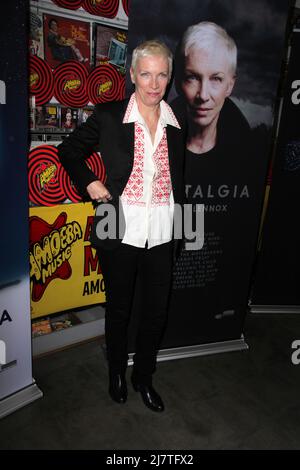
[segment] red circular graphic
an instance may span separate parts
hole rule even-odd
[[[88,73],[84,65],[75,61],[67,61],[57,66],[54,70],[54,96],[60,103],[66,106],[77,107],[85,106],[88,102],[88,97],[86,91],[86,84]]]
[[[58,176],[61,166],[58,157],[56,147],[48,145],[41,145],[34,148],[29,152],[28,167],[29,189],[29,198],[32,203],[39,206],[52,206],[63,202],[66,198],[66,196],[61,185],[60,185]]]
[[[55,4],[63,8],[74,10],[78,9],[81,5],[83,0],[52,0]]]
[[[122,0],[122,3],[124,11],[127,16],[129,16],[129,4],[130,0]]]
[[[87,91],[89,100],[94,104],[98,103],[102,103],[110,101],[115,101],[123,99],[125,94],[125,77],[119,73],[117,69],[110,64],[102,64],[96,67],[89,75],[87,83]]]
[[[61,166],[59,170],[58,179],[60,185],[63,189],[66,196],[70,201],[75,203],[83,201],[82,199],[73,183],[72,182],[69,176],[62,166]],[[93,152],[86,160],[88,166],[95,174],[101,182],[105,183],[106,175],[104,165],[101,157],[99,153]]]
[[[51,68],[44,60],[36,56],[30,56],[29,69],[30,67],[30,94],[35,96],[36,105],[41,105],[46,103],[52,98],[53,94],[53,88],[54,80]]]
[[[114,18],[116,15],[118,11],[119,5],[119,0],[83,0],[82,7],[89,13],[93,15],[96,15],[109,18]]]

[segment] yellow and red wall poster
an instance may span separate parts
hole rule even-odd
[[[36,318],[53,313],[82,306],[105,302],[104,283],[96,251],[90,245],[89,236],[94,214],[92,203],[79,203],[77,204],[64,204],[51,207],[38,207],[30,208],[30,276],[31,314],[32,318]]]

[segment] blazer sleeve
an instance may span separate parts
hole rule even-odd
[[[81,194],[82,195],[87,196],[86,187],[92,182],[99,179],[87,165],[86,158],[91,154],[95,147],[99,143],[100,127],[95,110],[94,112],[83,125],[73,131],[58,147],[58,155],[61,163],[76,186]]]

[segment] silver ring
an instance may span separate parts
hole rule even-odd
[[[101,201],[102,203],[102,199],[100,198],[95,201],[100,203]]]

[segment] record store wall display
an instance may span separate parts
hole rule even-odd
[[[84,204],[74,185],[60,163],[57,156],[57,145],[70,133],[88,119],[97,103],[120,100],[125,97],[125,82],[128,26],[129,0],[105,0],[98,2],[91,0],[31,0],[29,22],[29,95],[31,144],[28,161],[30,220],[43,220],[45,226],[50,226],[55,215],[63,213],[72,214],[72,224],[89,227],[92,219],[93,208],[90,202]],[[63,262],[63,266],[69,266],[68,276],[52,274],[56,281],[43,290],[43,296],[37,296],[36,292],[42,285],[36,276],[37,272],[31,267],[31,284],[36,286],[31,291],[31,307],[32,317],[36,318],[60,311],[104,301],[106,296],[102,285],[102,297],[91,291],[86,296],[86,290],[82,288],[74,306],[74,297],[62,294],[73,286],[85,285],[87,277],[80,265],[86,259],[89,241],[81,239],[68,247],[70,263]],[[98,176],[101,181],[105,182],[105,170],[99,153],[96,148],[93,153],[87,156],[87,163]],[[30,225],[30,235],[31,249],[35,248],[37,241],[36,222]],[[61,263],[60,254],[54,254],[52,264],[57,266]],[[83,206],[87,215],[84,224],[79,215]],[[90,258],[93,266],[97,264],[97,255],[93,252]],[[71,204],[79,204],[78,209],[72,209]],[[64,210],[64,204],[70,204],[69,208]],[[40,243],[43,251],[43,241],[41,237]],[[99,266],[97,277],[102,270]],[[65,271],[61,267],[57,272]],[[53,299],[55,286],[55,302]],[[95,278],[93,284],[99,280]]]

